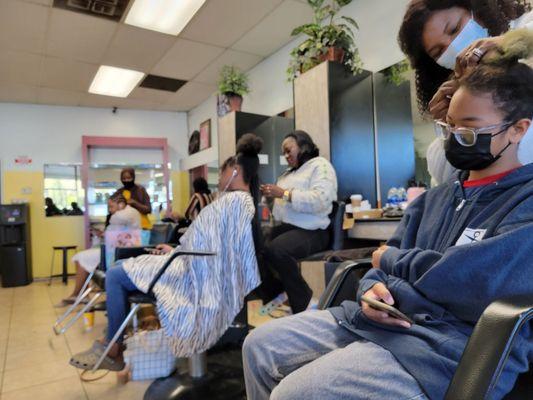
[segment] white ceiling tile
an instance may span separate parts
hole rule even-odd
[[[46,6],[52,6],[53,4],[53,0],[21,0],[26,2],[38,4]]]
[[[105,52],[118,25],[117,23],[87,15],[65,10],[57,9],[53,9],[51,14],[50,25],[46,46],[47,55],[94,63],[100,63]]]
[[[223,47],[229,47],[233,44],[248,31],[256,25],[267,15],[279,5],[282,0],[211,0],[205,3],[205,4],[190,22],[180,35],[181,37]]]
[[[255,55],[236,51],[231,49],[224,52],[224,53],[194,78],[194,81],[199,82],[213,84],[217,82],[221,68],[225,65],[232,65],[237,67],[244,71],[247,71],[261,61],[262,57]]]
[[[81,100],[86,94],[82,92],[78,92],[62,90],[46,88],[40,88],[37,101],[41,104],[57,105],[74,106],[78,106]]]
[[[211,85],[194,82],[188,82],[174,94],[172,98],[165,106],[167,110],[184,111],[188,111],[201,103],[214,93],[217,89],[215,85]]]
[[[104,56],[102,64],[128,68],[146,72],[150,70],[164,55],[176,41],[175,37],[143,29],[121,24],[118,30]]]
[[[212,46],[183,39],[179,39],[163,58],[154,68],[151,72],[153,74],[185,80],[189,80],[193,77],[224,51],[223,48]]]
[[[38,86],[40,77],[42,63],[44,56],[29,53],[19,52],[8,50],[0,51],[0,82],[5,82],[23,84],[34,86]]]
[[[36,87],[27,85],[23,85],[12,83],[0,83],[0,102],[32,103],[36,103],[39,89]]]
[[[141,87],[136,87],[128,97],[129,99],[133,99],[146,101],[158,104],[162,104],[166,103],[171,100],[175,93],[176,92],[171,92]]]
[[[153,103],[153,102],[140,99],[122,98],[115,97],[109,96],[104,96],[87,93],[81,100],[79,105],[87,107],[109,108],[110,110],[114,107],[118,107],[120,113],[120,109],[147,109],[151,110],[157,108],[157,104]]]
[[[43,53],[44,45],[49,9],[41,5],[11,0],[2,0],[0,3],[0,48],[16,49],[20,51],[24,51],[36,53]]]
[[[116,97],[99,95],[88,93],[81,98],[80,104],[81,106],[90,107],[108,108],[119,107],[121,98]]]
[[[52,88],[86,92],[88,89],[98,69],[97,65],[51,57],[46,57],[44,62],[41,86]]]
[[[285,0],[285,1],[236,43],[231,47],[234,49],[264,56],[268,56],[273,53],[291,40],[291,33],[294,28],[298,26],[312,21],[313,17],[313,13],[310,6],[299,1],[293,0]]]

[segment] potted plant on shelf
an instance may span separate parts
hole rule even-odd
[[[242,106],[243,95],[249,93],[248,78],[246,74],[236,67],[228,65],[222,67],[219,78],[218,84],[218,88],[221,95],[225,96],[228,100],[230,111],[240,111]]]
[[[334,23],[334,18],[342,7],[348,4],[353,0],[332,0],[331,4],[324,5],[325,0],[306,0],[314,12],[313,22],[298,27],[293,30],[291,35],[296,36],[304,33],[308,38],[291,52],[291,60],[287,71],[289,82],[297,76],[326,60],[339,62],[347,66],[354,75],[361,71],[362,65],[358,50],[355,44],[353,29],[359,29],[356,21],[349,17],[341,16],[338,23]]]

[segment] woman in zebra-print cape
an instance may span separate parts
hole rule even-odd
[[[245,296],[261,283],[256,258],[256,248],[259,244],[258,221],[256,207],[259,195],[257,171],[259,166],[258,154],[263,142],[253,134],[246,134],[237,143],[237,154],[226,161],[221,168],[219,182],[221,194],[217,200],[202,210],[181,240],[179,248],[193,250],[213,251],[217,254],[212,257],[202,257],[184,256],[176,258],[154,287],[159,318],[163,329],[171,344],[173,351],[177,356],[184,357],[207,350],[220,338],[243,306]],[[70,361],[71,365],[83,369],[91,369],[105,349],[106,345],[114,336],[127,313],[127,293],[136,290],[146,292],[151,281],[172,253],[162,255],[146,255],[119,262],[107,272],[106,283],[108,320],[109,324],[106,339],[95,342],[90,350],[76,355]],[[119,370],[125,366],[121,356],[123,346],[117,343],[101,365],[100,369]]]

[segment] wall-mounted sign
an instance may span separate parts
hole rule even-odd
[[[30,157],[26,156],[17,156],[19,157],[15,158],[15,164],[20,165],[28,165],[32,163],[32,159]]]

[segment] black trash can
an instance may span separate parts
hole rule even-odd
[[[11,287],[22,286],[30,284],[32,280],[27,267],[28,263],[25,246],[17,245],[5,245],[0,247],[1,273],[2,287]]]

